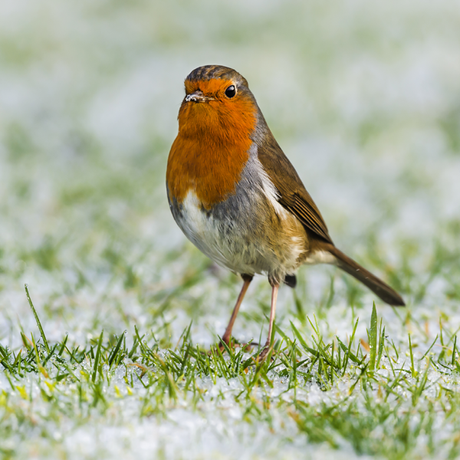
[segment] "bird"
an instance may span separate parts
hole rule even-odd
[[[219,348],[223,351],[231,342],[233,326],[243,299],[255,275],[266,275],[271,288],[271,298],[268,337],[258,358],[263,361],[273,347],[272,335],[279,287],[283,283],[294,288],[297,282],[296,271],[303,264],[330,264],[338,267],[361,282],[386,303],[392,306],[405,306],[402,297],[392,288],[338,249],[333,242],[321,213],[305,187],[295,169],[275,139],[259,107],[246,79],[234,69],[220,65],[205,65],[195,69],[184,79],[185,95],[178,112],[178,133],[171,147],[167,163],[166,186],[168,201],[174,220],[188,239],[214,262],[241,276],[243,283],[227,327],[220,340]]]

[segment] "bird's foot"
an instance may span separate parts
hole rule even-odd
[[[259,354],[256,359],[257,362],[259,363],[263,363],[266,359],[268,355],[271,350],[271,347],[267,346],[265,346],[261,352]]]
[[[253,347],[258,347],[261,345],[257,342],[253,342],[241,343],[235,342],[232,340],[227,340],[221,339],[220,343],[211,349],[208,354],[211,355],[217,351],[217,348],[222,353],[223,353],[229,349],[231,350],[236,348],[240,348],[244,351],[248,351]]]
[[[259,364],[264,362],[267,358],[269,354],[273,351],[274,345],[269,343],[271,342],[267,341],[264,347],[261,352],[260,352],[256,358],[256,362],[259,363]]]

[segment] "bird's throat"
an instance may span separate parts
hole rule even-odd
[[[249,158],[249,151],[252,144],[251,135],[254,130],[256,119],[252,112],[247,111],[243,113],[233,107],[230,111],[224,106],[217,110],[206,104],[187,104],[181,108],[179,115],[179,133],[171,148],[167,171],[167,182],[170,195],[180,205],[190,190],[196,195],[205,210],[209,210],[214,205],[223,201],[235,192],[243,170]]]
[[[235,192],[243,170],[249,158],[250,141],[211,138],[204,136],[201,140],[188,136],[183,136],[179,134],[173,144],[168,162],[167,175],[167,181],[170,194],[180,205],[190,191],[194,192],[204,209],[208,210],[214,205],[223,201]]]

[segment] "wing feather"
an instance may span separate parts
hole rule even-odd
[[[277,190],[279,203],[297,217],[304,227],[328,243],[333,243],[323,218],[319,210],[303,184],[295,169],[280,147],[267,126],[267,130],[261,138],[262,142],[257,142],[258,146],[258,158]]]

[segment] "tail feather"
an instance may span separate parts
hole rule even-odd
[[[334,246],[330,246],[327,250],[337,258],[337,266],[361,282],[365,285],[386,303],[392,306],[405,306],[405,303],[400,295],[388,285],[361,266]]]

